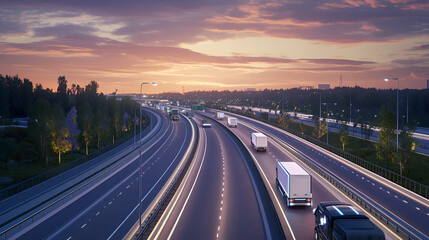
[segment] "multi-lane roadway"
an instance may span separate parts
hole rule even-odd
[[[13,239],[122,239],[128,232],[138,219],[139,207],[139,196],[138,192],[139,180],[139,148],[127,157],[128,159],[101,180],[71,200],[10,238]],[[183,157],[188,151],[193,133],[191,123],[187,120],[176,122],[164,119],[167,124],[163,135],[147,148],[142,150],[141,165],[142,169],[141,174],[141,200],[142,212],[149,206]]]
[[[384,179],[366,170],[297,137],[284,131],[261,122],[237,115],[233,115],[239,119],[239,127],[231,130],[237,134],[250,149],[250,137],[251,132],[262,132],[287,144],[306,156],[307,157],[313,159],[323,167],[348,183],[390,212],[391,216],[395,216],[412,226],[425,235],[429,237],[429,229],[426,224],[429,219],[429,201],[426,199]],[[298,161],[294,157],[275,142],[270,139],[267,153],[260,153],[254,154],[270,182],[272,188],[275,189],[275,165],[276,161]],[[287,208],[286,214],[293,231],[297,236],[301,236],[299,232],[303,228],[308,229],[302,231],[303,234],[312,228],[310,226],[314,227],[314,220],[308,209],[297,209]],[[336,200],[329,192],[336,192],[327,190],[333,187],[328,186],[324,187],[318,186],[318,182],[323,183],[322,179],[319,181],[313,181],[313,195],[315,205],[321,200]],[[293,225],[302,222],[298,220],[304,216],[300,214],[290,215],[297,210],[305,213],[313,222],[306,222],[306,224],[293,227]],[[205,113],[212,116],[212,113]],[[276,190],[278,197],[281,197]]]
[[[238,142],[221,126],[213,121],[211,128],[203,128],[200,117],[194,118],[199,125],[200,139],[196,155],[188,173],[184,179],[175,196],[149,238],[155,239],[283,239],[283,233],[277,222],[277,217],[271,206],[270,199],[264,190],[259,188],[258,180],[251,171],[247,156],[239,146]]]

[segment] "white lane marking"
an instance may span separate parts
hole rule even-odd
[[[171,239],[173,233],[181,217],[184,210],[191,195],[198,179],[202,168],[202,166],[205,160],[205,158],[207,147],[207,135],[204,134],[206,142],[205,149],[204,147],[204,152],[200,166],[197,173],[196,177],[189,193],[185,201],[173,227],[171,230],[167,239]]]
[[[407,204],[408,202],[405,200],[402,201]]]
[[[418,207],[415,208],[420,211],[420,208]]]
[[[73,237],[69,236],[71,237],[67,238],[67,240],[69,240]]]
[[[110,206],[112,203],[112,201],[110,201],[109,204]]]
[[[85,222],[85,224],[81,226],[81,229],[85,227],[87,224]]]
[[[128,189],[130,186],[129,184],[126,188]]]
[[[109,237],[107,240],[111,239],[112,237],[119,229],[125,222],[129,217],[136,209],[141,203],[148,195],[154,188],[164,176],[171,166],[176,160],[176,159],[181,151],[185,143],[185,141],[183,141],[182,145],[173,160],[165,171],[158,180],[152,187],[149,191],[143,198],[128,215],[121,223],[113,232]],[[185,128],[185,140],[187,137],[187,128]],[[171,134],[170,135],[171,137]],[[191,139],[192,141],[192,138]]]
[[[97,212],[96,215],[97,216],[101,213],[99,212]]]

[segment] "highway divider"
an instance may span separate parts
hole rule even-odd
[[[191,143],[186,152],[182,158],[179,164],[166,183],[149,206],[142,215],[143,222],[141,224],[141,229],[139,229],[139,219],[137,221],[124,239],[146,239],[150,235],[152,230],[157,223],[160,217],[171,200],[185,175],[194,157],[197,147],[199,136],[198,130],[196,124],[187,117],[182,114],[182,119],[187,120],[191,125],[192,130],[192,134]]]

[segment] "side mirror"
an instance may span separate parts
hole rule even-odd
[[[316,213],[316,210],[318,209],[314,208],[313,209],[313,215],[317,214]]]

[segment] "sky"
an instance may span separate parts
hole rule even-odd
[[[399,78],[401,88],[426,88],[426,81],[429,77],[429,1],[424,0],[200,0],[41,0],[0,0],[0,75],[18,75],[44,87],[56,89],[58,76],[65,75],[69,85],[76,84],[84,86],[94,79],[99,83],[101,92],[138,93],[141,82],[157,82],[158,86],[144,85],[143,92],[148,94],[202,90],[241,90],[249,88],[264,89],[283,89],[304,86],[316,86],[320,84],[383,88],[396,88],[397,81],[384,82],[385,77]]]

